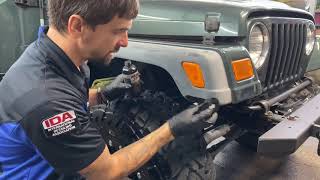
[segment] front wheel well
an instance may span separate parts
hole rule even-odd
[[[177,86],[171,75],[167,71],[161,67],[150,64],[140,62],[131,60],[137,67],[141,75],[141,78],[144,83],[144,87],[147,89],[160,91],[165,92],[168,96],[178,98],[184,98]],[[124,62],[128,59],[115,58],[110,65],[105,65],[101,63],[95,62],[89,62],[88,64],[90,68],[91,72],[90,80],[91,84],[94,80],[103,78],[112,77],[116,76],[122,73],[122,67],[124,66]]]

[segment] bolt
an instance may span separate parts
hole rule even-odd
[[[115,136],[116,136],[114,131],[113,131],[109,129],[108,133],[110,134],[108,135]]]
[[[291,116],[287,116],[289,117],[286,119],[293,121],[295,120],[295,117]]]
[[[298,120],[296,119],[300,117],[296,116],[288,116],[287,119],[291,121],[293,121]]]
[[[111,148],[113,145],[112,141],[110,140],[109,139],[108,143]]]
[[[273,114],[273,112],[271,111],[269,111],[265,114],[268,116],[272,116]]]
[[[141,173],[139,171],[137,174],[137,178],[140,179],[142,179]]]

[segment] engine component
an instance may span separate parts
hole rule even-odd
[[[122,72],[125,76],[126,75],[130,76],[130,82],[132,85],[133,89],[133,93],[136,95],[141,91],[141,87],[140,74],[138,70],[134,64],[133,65],[131,61],[125,61],[125,65],[122,70]]]

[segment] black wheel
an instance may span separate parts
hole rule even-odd
[[[101,133],[107,144],[111,153],[140,139],[160,126],[167,119],[177,113],[183,108],[181,104],[176,103],[170,98],[163,93],[147,91],[144,91],[139,97],[123,99],[112,102],[110,108],[113,115],[108,117],[108,113],[104,113],[104,117],[102,121],[97,123]],[[132,179],[155,180],[164,180],[168,179],[177,180],[215,180],[215,168],[213,162],[213,157],[208,153],[206,151],[199,138],[193,137],[179,137],[164,147],[146,164],[137,171],[128,177]]]

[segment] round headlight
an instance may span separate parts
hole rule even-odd
[[[267,28],[263,23],[257,22],[259,23],[255,23],[251,28],[249,35],[249,45],[248,49],[252,60],[256,69],[260,68],[264,63],[267,57],[267,55],[269,51],[270,46],[269,37],[269,33]]]
[[[311,23],[307,26],[307,30],[306,45],[306,55],[310,55],[314,47],[315,41],[315,26]]]

